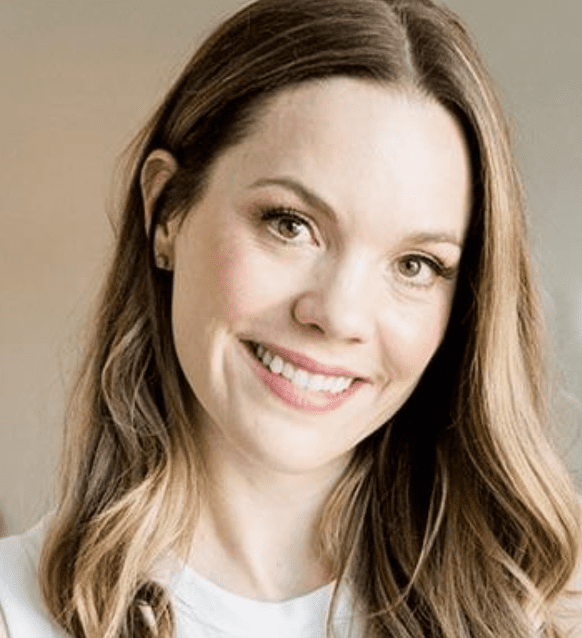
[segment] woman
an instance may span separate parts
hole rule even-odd
[[[426,0],[258,0],[230,19],[201,46],[139,139],[117,246],[68,428],[59,508],[44,526],[2,544],[0,600],[8,636],[142,637],[199,636],[338,636],[450,638],[560,636],[563,631],[555,612],[578,561],[580,524],[574,492],[543,431],[547,424],[538,306],[530,274],[519,184],[500,106],[469,36],[453,13]]]

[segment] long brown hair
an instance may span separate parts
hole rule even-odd
[[[60,504],[44,547],[40,576],[45,601],[56,620],[76,638],[171,637],[175,622],[169,597],[153,575],[157,563],[170,549],[185,553],[204,487],[191,407],[192,393],[177,363],[170,324],[171,274],[154,268],[151,233],[146,230],[139,178],[145,159],[155,148],[170,151],[180,166],[156,202],[151,226],[185,213],[203,194],[208,173],[219,153],[243,138],[265,102],[277,92],[305,81],[341,76],[413,88],[441,102],[461,123],[472,159],[473,207],[452,313],[445,338],[409,401],[390,421],[357,446],[351,462],[327,504],[321,524],[321,546],[333,562],[339,581],[349,583],[357,610],[366,621],[365,638],[473,638],[555,636],[548,608],[569,578],[577,558],[579,525],[572,486],[543,433],[548,422],[540,319],[529,267],[521,191],[501,106],[470,36],[455,14],[429,0],[257,0],[227,21],[201,46],[135,143],[133,169],[119,226],[117,246],[67,427]]]

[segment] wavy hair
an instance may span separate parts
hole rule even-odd
[[[365,638],[525,638],[558,636],[549,608],[572,573],[578,556],[579,524],[574,492],[566,473],[547,440],[548,414],[544,376],[543,331],[529,265],[521,189],[499,100],[468,31],[451,11],[428,0],[257,0],[226,21],[200,47],[136,141],[130,180],[118,230],[117,247],[101,298],[93,334],[67,422],[60,503],[44,545],[40,573],[44,599],[56,621],[75,638],[171,638],[176,627],[171,600],[154,576],[157,563],[171,550],[184,556],[204,491],[202,464],[197,445],[192,393],[176,359],[170,321],[172,274],[154,268],[153,234],[145,228],[139,173],[153,149],[167,149],[180,165],[156,203],[151,227],[188,211],[203,194],[216,156],[246,136],[268,98],[299,83],[339,76],[416,90],[442,104],[461,124],[472,159],[473,207],[449,324],[442,343],[408,402],[386,423],[359,445],[327,504],[321,522],[321,545],[335,567],[338,583],[348,583],[365,624]]]

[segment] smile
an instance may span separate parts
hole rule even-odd
[[[296,409],[313,413],[324,412],[338,408],[363,386],[368,383],[367,379],[359,378],[343,368],[325,366],[303,355],[272,346],[268,347],[260,343],[247,341],[245,344],[258,375],[273,394],[286,404]]]
[[[261,344],[253,344],[255,354],[264,367],[268,369],[274,374],[285,378],[294,386],[300,389],[312,392],[327,392],[336,395],[342,393],[350,387],[356,378],[350,377],[333,375],[313,374],[301,367],[297,367],[277,354],[273,354],[271,351]]]

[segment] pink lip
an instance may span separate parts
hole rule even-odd
[[[253,366],[263,381],[273,394],[292,407],[313,413],[326,412],[337,408],[341,405],[364,385],[365,381],[360,379],[355,380],[349,388],[337,395],[330,392],[315,392],[301,389],[295,386],[285,378],[272,372],[260,363],[249,347],[245,347],[251,360]],[[340,368],[328,368],[317,365],[318,369],[313,372],[324,374],[319,370],[340,370],[339,376],[356,376]],[[284,354],[286,351],[268,346],[270,351]],[[291,362],[297,361],[283,355]],[[307,371],[309,367],[303,366]]]
[[[302,368],[313,374],[320,374],[328,376],[341,376],[366,380],[355,372],[344,368],[324,365],[302,354],[297,353],[269,343],[261,342],[262,345],[274,354],[279,356],[284,360],[288,361],[296,367]]]

